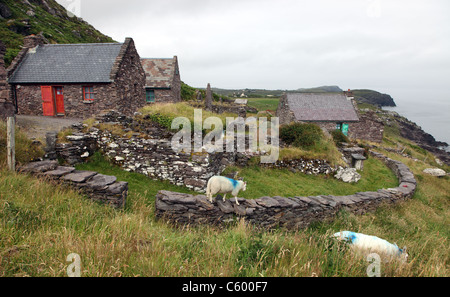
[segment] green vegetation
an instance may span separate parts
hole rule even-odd
[[[183,101],[188,101],[197,99],[196,98],[196,91],[198,90],[188,85],[183,82],[181,82],[181,97]]]
[[[0,276],[65,276],[68,263],[65,257],[74,252],[81,256],[81,276],[261,276],[274,277],[323,276],[366,276],[367,261],[348,250],[345,246],[330,239],[330,235],[341,230],[350,230],[375,235],[408,247],[410,258],[407,264],[402,265],[396,262],[382,263],[381,272],[383,276],[448,276],[449,244],[449,178],[439,179],[423,174],[421,165],[406,159],[399,158],[412,168],[419,181],[418,192],[411,201],[392,206],[384,206],[374,213],[358,216],[342,211],[334,222],[317,223],[304,230],[294,231],[279,230],[263,231],[241,221],[222,230],[207,226],[175,228],[163,220],[155,220],[153,203],[156,192],[161,189],[189,192],[184,189],[169,184],[150,180],[141,175],[125,172],[111,165],[97,155],[90,163],[77,167],[80,169],[97,170],[105,174],[113,174],[131,183],[127,209],[119,211],[86,199],[70,189],[31,177],[0,170]],[[271,180],[263,186],[276,183]],[[304,183],[317,182],[310,179]]]
[[[356,100],[360,103],[364,103],[373,105],[381,107],[382,106],[396,106],[396,105],[393,99],[390,95],[380,93],[376,91],[363,89],[361,90],[352,90],[352,92]]]
[[[19,1],[15,0],[3,0],[2,2],[7,6],[11,13],[11,17],[4,19],[0,18],[0,38],[7,48],[5,59],[7,67],[20,50],[23,43],[23,37],[32,34],[37,35],[41,33],[51,43],[58,43],[62,44],[69,43],[91,43],[114,42],[110,37],[104,35],[82,20],[75,17],[69,17],[65,9],[54,0],[46,0],[48,7],[42,4],[37,4],[37,1],[30,1],[31,5],[26,4],[23,0]],[[31,18],[27,13],[35,13]]]
[[[305,124],[296,122],[288,125],[280,126],[280,139],[285,143],[300,148],[306,149],[310,149],[315,146],[316,146],[321,142],[324,137],[324,135],[321,129],[318,125],[312,124]]]
[[[182,102],[173,104],[171,103],[159,103],[148,105],[144,107],[140,110],[143,116],[149,115],[153,119],[165,127],[170,127],[172,120],[178,117],[184,117],[188,119],[192,123],[194,123],[194,112],[195,108],[186,103]],[[202,118],[203,122],[207,117],[217,117],[221,119],[225,128],[226,126],[226,118],[229,117],[235,118],[239,116],[233,113],[229,113],[217,114],[206,110],[202,110]]]
[[[235,172],[239,172],[239,177],[243,177],[247,183],[247,191],[239,193],[239,197],[250,199],[254,199],[266,196],[280,196],[284,197],[305,196],[328,195],[349,195],[364,191],[375,191],[382,188],[396,187],[398,183],[397,179],[393,173],[380,161],[370,157],[364,164],[364,171],[360,172],[362,179],[356,184],[350,184],[344,183],[330,176],[315,176],[298,173],[294,173],[286,169],[268,169],[257,166],[253,166],[244,168],[236,167],[228,167],[224,174]]]
[[[218,229],[207,226],[175,228],[163,220],[156,220],[154,214],[155,194],[161,189],[190,193],[186,188],[177,187],[166,182],[154,181],[138,174],[126,172],[108,163],[99,154],[95,154],[89,164],[78,165],[76,169],[95,170],[129,182],[129,193],[126,210],[117,210],[91,201],[63,186],[55,185],[48,181],[0,170],[0,276],[65,276],[67,267],[66,256],[76,251],[82,258],[82,276],[287,276],[366,276],[367,261],[349,251],[344,246],[330,239],[330,235],[341,230],[350,230],[375,235],[408,247],[410,258],[407,264],[382,263],[382,276],[448,276],[449,245],[448,240],[450,182],[448,177],[439,180],[421,172],[428,164],[421,161],[417,162],[382,151],[390,157],[402,161],[412,169],[419,183],[417,192],[412,200],[393,206],[384,206],[374,213],[358,216],[341,211],[335,221],[314,224],[305,230],[294,231],[278,230],[268,231],[260,230],[241,221],[224,229]],[[397,183],[391,172],[377,160],[369,158],[366,162],[363,178],[358,185],[347,185],[325,177],[304,176],[284,170],[271,171],[259,168],[238,169],[249,183],[248,191],[242,193],[250,198],[274,194],[289,196],[296,195],[337,194],[342,195],[364,190],[393,186]],[[28,146],[19,142],[19,146]]]
[[[42,146],[38,143],[34,143],[28,138],[26,134],[16,127],[15,136],[16,148],[15,152],[16,160],[19,164],[23,164],[31,161],[43,156],[44,152]],[[7,138],[6,127],[6,123],[0,120],[0,166],[4,166],[6,163]]]
[[[279,102],[279,98],[247,98],[248,100],[248,105],[251,107],[255,108],[259,111],[264,111],[268,110],[272,111],[276,111],[278,107]]]
[[[331,132],[331,136],[332,136],[334,141],[337,146],[341,146],[342,143],[349,143],[349,140],[347,136],[340,130],[335,130]]]

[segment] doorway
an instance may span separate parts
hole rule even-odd
[[[64,101],[63,86],[41,86],[41,92],[43,108],[43,116],[64,116],[65,112],[64,107]]]

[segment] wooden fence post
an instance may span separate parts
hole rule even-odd
[[[8,169],[12,171],[15,171],[15,118],[14,116],[12,117],[8,117],[7,120],[7,159]]]

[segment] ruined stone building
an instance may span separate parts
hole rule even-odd
[[[146,91],[146,103],[163,102],[177,102],[181,101],[181,81],[177,55],[172,58],[163,58],[141,59],[141,62],[146,75],[145,91]]]
[[[383,137],[384,127],[382,121],[377,118],[375,114],[371,113],[360,114],[352,97],[348,97],[349,93],[289,93],[285,94],[281,97],[277,112],[281,125],[293,122],[302,122],[315,123],[325,131],[340,130],[346,135],[355,139],[362,139],[377,142],[381,142]]]
[[[145,74],[141,64],[139,55],[136,50],[134,42],[131,38],[126,38],[125,43],[73,44],[44,44],[42,36],[32,36],[25,37],[24,47],[7,70],[8,82],[11,87],[10,99],[15,103],[17,114],[87,118],[104,110],[117,109],[126,114],[131,114],[146,104],[144,87],[145,83]]]

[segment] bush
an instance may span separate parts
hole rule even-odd
[[[188,101],[197,99],[196,98],[196,89],[182,82],[181,85],[181,97],[183,101]]]
[[[292,123],[294,124],[285,125],[280,128],[280,137],[282,141],[289,145],[306,149],[316,146],[320,142],[323,137],[323,133],[320,127],[314,124]]]
[[[339,146],[340,146],[342,142],[348,143],[349,141],[348,137],[344,134],[343,134],[341,130],[335,130],[331,132],[331,134],[336,145]]]

